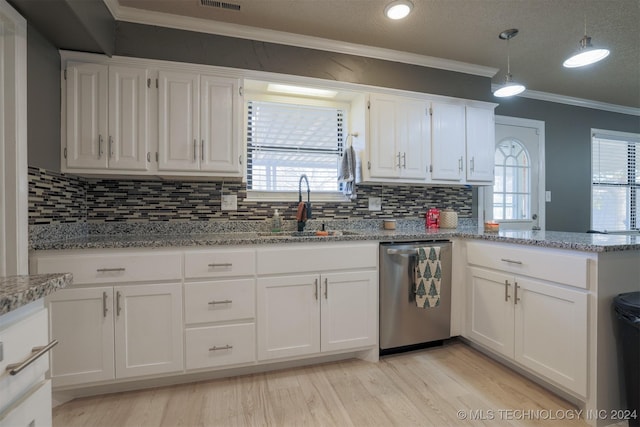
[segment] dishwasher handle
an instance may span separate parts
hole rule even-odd
[[[405,250],[398,249],[392,248],[390,248],[386,251],[388,255],[413,256],[417,256],[417,249]]]

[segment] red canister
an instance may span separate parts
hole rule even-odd
[[[425,216],[425,224],[427,228],[439,228],[440,216],[440,212],[438,209],[434,208],[430,208],[427,212]]]

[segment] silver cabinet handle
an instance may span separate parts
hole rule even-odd
[[[242,165],[242,160],[243,156],[241,154],[239,157],[239,164]]]
[[[234,265],[231,263],[210,263],[212,264],[208,264],[208,267],[214,268],[219,267],[231,267]]]
[[[109,152],[109,158],[113,158],[113,137],[111,136],[109,136],[109,148],[108,146]]]
[[[95,270],[100,273],[109,272],[122,272],[126,271],[126,268],[102,268]]]
[[[475,168],[475,160],[473,156],[470,161],[470,169],[471,173],[473,173]]]
[[[232,302],[232,300],[224,300],[218,301],[214,300],[207,303],[210,305],[227,304],[231,304]]]
[[[10,375],[16,375],[39,358],[45,354],[56,345],[59,343],[55,339],[45,346],[33,347],[32,349],[32,353],[27,359],[22,362],[8,365],[6,367],[6,371],[8,371]]]
[[[107,317],[108,310],[107,305],[107,292],[103,292],[102,302],[103,304],[103,317]]]
[[[151,153],[149,152],[147,152],[147,162],[151,162]]]
[[[459,167],[459,172],[462,172],[463,168],[463,159],[462,155],[459,159],[458,165]]]
[[[119,291],[117,291],[116,296],[116,315],[119,316],[120,316],[121,310],[120,297],[121,299],[121,292]]]
[[[508,293],[508,291],[510,284],[507,279],[506,281],[505,279],[505,302],[507,302],[510,297]]]
[[[514,264],[522,265],[523,263],[521,261],[513,260],[505,258],[501,258],[501,261],[509,263]]]
[[[98,159],[100,159],[102,155],[102,144],[103,140],[102,135],[99,135],[98,144]]]
[[[214,345],[213,347],[209,348],[209,351],[228,350],[233,348],[233,346],[231,345],[227,345],[219,347],[218,347]]]
[[[318,300],[318,280],[316,277],[315,282],[315,299]]]
[[[397,155],[398,160],[397,165],[399,170],[401,167],[401,154],[399,151]]]
[[[514,305],[518,305],[517,304],[520,299],[518,296],[518,290],[520,286],[516,283],[518,282],[514,282],[515,286],[514,303]]]
[[[204,161],[204,138],[201,142],[201,160]]]
[[[197,160],[197,141],[195,138],[193,141],[193,161],[196,162]]]
[[[403,168],[406,169],[406,152],[403,152]]]
[[[325,283],[325,291],[324,293],[325,299],[328,299],[328,280],[326,277],[324,281]]]

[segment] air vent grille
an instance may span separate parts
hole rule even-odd
[[[241,6],[238,4],[232,3],[213,0],[200,0],[201,5],[203,6],[219,8],[229,10],[236,11],[240,11]]]

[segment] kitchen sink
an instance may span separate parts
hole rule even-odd
[[[328,236],[318,236],[315,231],[296,231],[274,232],[259,232],[257,236],[264,237],[274,238],[305,237],[319,237],[342,236],[356,236],[360,234],[360,233],[352,231],[338,230],[333,230],[328,232]]]

